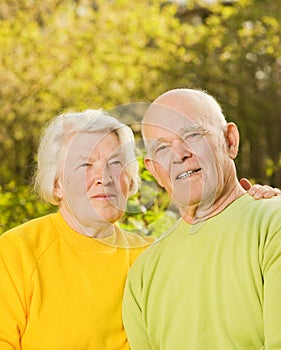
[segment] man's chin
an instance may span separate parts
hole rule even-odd
[[[173,197],[173,201],[175,205],[179,207],[186,208],[192,206],[199,205],[201,201],[201,194],[200,196],[198,195],[196,196],[188,195],[188,197],[182,198],[182,196],[180,197]]]

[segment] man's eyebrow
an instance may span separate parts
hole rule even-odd
[[[193,124],[191,125],[184,125],[184,126],[180,128],[180,133],[185,134],[185,133],[189,133],[195,131],[202,131],[206,129],[201,125],[199,124]]]
[[[154,152],[155,152],[156,148],[162,143],[168,143],[170,142],[166,139],[162,137],[159,137],[161,138],[151,140],[149,143],[148,149],[148,153],[151,154]]]
[[[196,131],[202,131],[206,129],[200,124],[191,124],[189,125],[185,125],[180,128],[178,133],[178,137],[181,137],[181,135],[185,135],[184,134]],[[149,153],[151,153],[155,152],[156,149],[159,144],[164,143],[170,142],[168,140],[163,137],[161,137],[157,139],[150,140],[149,145],[149,150],[148,148]]]

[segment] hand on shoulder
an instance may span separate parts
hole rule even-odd
[[[277,188],[274,188],[270,186],[266,185],[260,185],[258,184],[252,185],[249,180],[245,178],[241,178],[240,181],[241,186],[252,196],[256,199],[269,198],[271,198],[275,196],[280,196],[281,194],[281,190]]]

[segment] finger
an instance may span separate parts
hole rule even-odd
[[[247,178],[241,178],[240,181],[241,186],[246,190],[248,191],[251,187],[252,186],[250,182]]]
[[[271,188],[273,187],[265,185],[263,186],[259,189],[259,190],[262,195],[263,198],[270,198],[272,197],[281,195],[281,193],[280,189],[276,188]],[[263,191],[263,195],[262,193]]]
[[[275,190],[275,195],[277,196],[281,195],[281,190],[278,188],[273,188],[274,192]]]
[[[257,184],[256,184],[248,191],[253,197],[257,199],[264,198],[271,198],[277,195],[279,195],[279,189],[273,188],[267,185],[262,186]]]
[[[254,197],[255,199],[259,199],[263,198],[263,197],[266,192],[269,197],[267,198],[269,198],[273,196],[272,191],[270,191],[267,189],[265,189],[265,186],[262,186],[258,184],[254,184],[248,191],[248,193]]]

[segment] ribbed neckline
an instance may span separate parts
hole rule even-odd
[[[107,245],[94,238],[83,235],[77,232],[70,227],[65,221],[62,216],[60,212],[55,213],[51,215],[51,219],[56,230],[59,236],[63,238],[67,243],[77,248],[82,250],[89,251],[93,250],[101,252],[106,252],[112,250],[112,246]]]
[[[250,202],[254,199],[246,193],[233,202],[229,205],[221,212],[214,216],[204,221],[194,224],[189,224],[181,218],[178,229],[184,232],[189,232],[189,234],[195,234],[200,232],[202,228],[204,228],[204,232],[211,231],[222,225],[226,225],[225,222],[232,218],[235,213],[242,210]]]
[[[96,251],[101,253],[108,252],[118,249],[138,249],[150,245],[145,239],[141,237],[137,237],[134,239],[129,239],[132,234],[128,234],[128,236],[116,225],[114,225],[114,229],[115,233],[111,236],[104,239],[98,239],[81,234],[72,229],[65,221],[60,212],[51,215],[51,219],[54,226],[59,236],[60,236],[69,244],[79,249],[87,251]],[[112,243],[116,240],[117,244]]]

